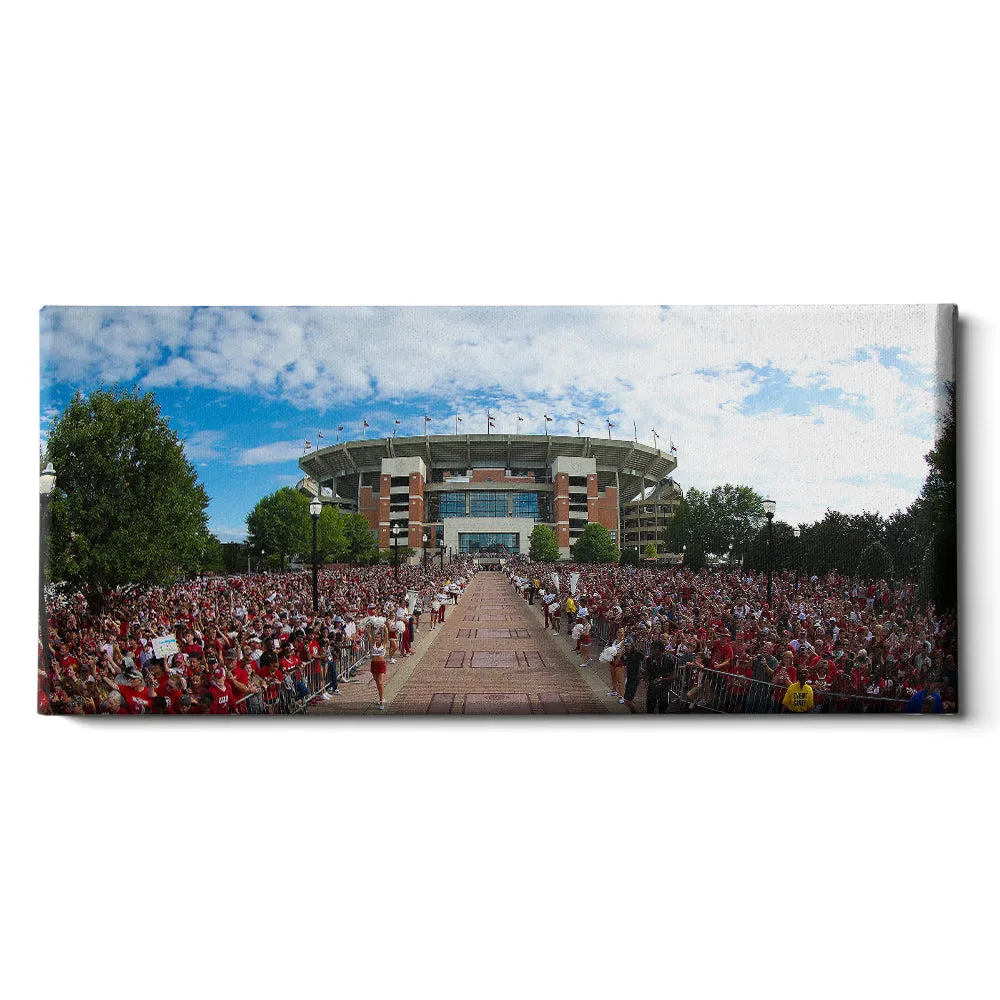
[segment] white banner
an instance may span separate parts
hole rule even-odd
[[[572,595],[575,596],[580,575],[580,572],[570,573],[570,590]]]
[[[560,583],[559,578],[559,574],[554,571],[551,575],[556,593],[560,592],[559,591]]]
[[[409,612],[412,614],[418,595],[418,591],[414,590],[407,590],[407,596]]]
[[[159,658],[163,658],[176,654],[179,650],[176,638],[173,636],[165,636],[163,637],[153,637],[151,641],[153,650],[154,657]]]

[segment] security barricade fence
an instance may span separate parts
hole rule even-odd
[[[274,679],[267,682],[258,679],[259,690],[251,692],[236,702],[236,713],[250,715],[293,715],[305,712],[311,704],[333,685],[329,677],[330,662],[322,659],[303,661],[294,671],[288,672],[281,681]],[[363,633],[351,644],[344,647],[335,662],[338,682],[350,683],[360,664],[370,655],[371,643],[368,633]]]
[[[669,685],[668,702],[672,707],[682,706],[722,714],[764,714],[780,712],[787,687],[710,668],[694,661],[676,665],[673,682]],[[909,699],[864,693],[843,693],[821,690],[814,684],[814,711],[829,713],[902,713]],[[592,621],[591,636],[593,643],[606,647],[613,639],[621,625],[603,618]],[[634,639],[635,647],[644,656],[648,655],[652,638]],[[595,647],[592,661],[600,656]],[[635,698],[639,704],[642,700],[641,693]],[[640,692],[647,686],[643,680]]]

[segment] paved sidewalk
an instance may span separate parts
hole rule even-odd
[[[328,701],[317,700],[310,703],[308,715],[385,715],[387,711],[379,710],[377,703],[377,691],[369,668],[370,659],[359,662],[354,680],[347,682],[341,681],[339,687],[340,695],[334,696]],[[423,659],[434,647],[437,641],[444,633],[450,619],[460,608],[449,603],[446,607],[444,625],[431,626],[431,614],[429,608],[421,617],[421,624],[415,635],[411,656],[397,657],[395,663],[387,663],[385,693],[387,705],[391,706],[393,697],[406,682]]]
[[[391,678],[386,692],[391,714],[529,715],[602,714],[625,709],[607,697],[599,677],[588,677],[588,668],[579,668],[580,661],[564,641],[544,630],[538,606],[531,607],[515,593],[503,572],[477,572],[457,607],[450,608],[445,626],[407,677]]]

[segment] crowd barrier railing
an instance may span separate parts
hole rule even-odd
[[[714,669],[690,662],[678,665],[669,692],[669,702],[682,701],[706,711],[722,714],[764,714],[780,712],[787,687]],[[814,689],[814,711],[829,713],[900,713],[905,707],[908,700],[871,694],[818,691]],[[620,625],[603,618],[593,621],[591,632],[592,640],[604,647],[610,643]],[[635,640],[636,650],[648,656],[651,638]]]

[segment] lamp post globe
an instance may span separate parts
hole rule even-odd
[[[322,511],[322,503],[317,496],[309,503],[309,510],[312,520],[312,602],[314,616],[318,609],[318,570],[317,547],[317,533],[318,521]]]
[[[43,662],[46,669],[50,668],[50,657],[47,612],[45,601],[45,589],[46,559],[48,547],[47,540],[47,518],[49,502],[56,484],[56,472],[50,460],[41,472],[39,478],[40,514],[39,559],[39,620]]]
[[[773,522],[776,506],[776,501],[769,499],[765,499],[762,504],[768,523],[767,554],[767,603],[769,610],[771,606],[772,590],[772,550]]]
[[[798,551],[796,553],[796,584],[798,584],[799,578],[799,565],[800,561],[799,554],[801,544],[800,540],[801,536],[801,527],[797,525],[793,528],[793,535],[796,540],[796,547]]]

